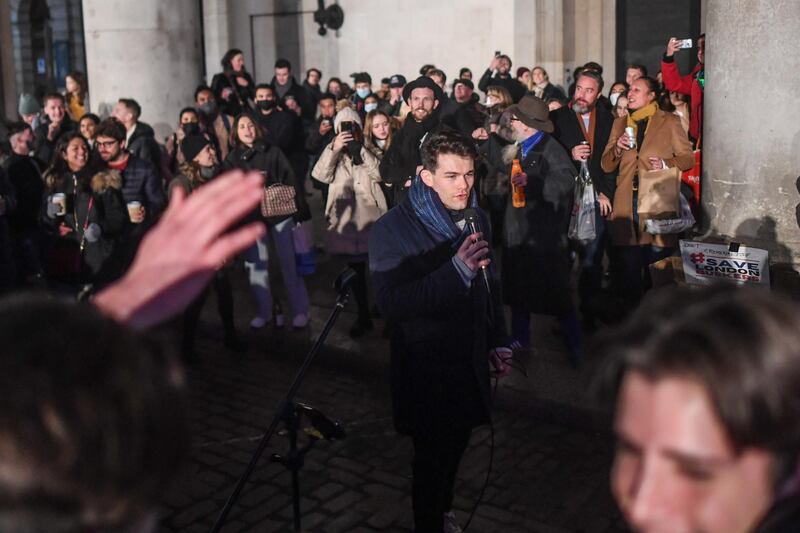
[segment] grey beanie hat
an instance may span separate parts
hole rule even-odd
[[[41,111],[41,106],[33,95],[29,93],[24,93],[20,95],[18,111],[21,116],[37,114]]]

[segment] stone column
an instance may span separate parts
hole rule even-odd
[[[228,27],[230,11],[227,0],[203,0],[204,35],[206,80],[209,85],[214,75],[222,70],[220,62],[226,51],[231,47]],[[246,52],[245,57],[249,69],[252,64],[252,58],[248,58]]]
[[[793,0],[742,0],[734,7],[726,0],[707,0],[706,28],[705,115],[703,147],[704,160],[702,202],[707,215],[705,224],[708,234],[768,249],[773,263],[783,263],[794,268],[800,261],[800,114],[797,110],[800,103],[800,56],[796,49],[797,25],[800,18],[800,2]]]
[[[178,120],[178,113],[181,108],[192,104],[194,88],[201,82],[200,12],[197,0],[171,0],[167,2],[156,0],[83,0],[84,25],[89,89],[92,111],[106,116],[120,97],[134,98],[142,107],[142,119],[155,128],[157,140],[162,141],[171,132]]]
[[[0,87],[2,87],[2,92],[0,95],[0,111],[4,116],[10,120],[16,120],[18,117],[18,102],[16,92],[16,83],[14,65],[14,49],[11,36],[11,22],[10,17],[11,9],[8,0],[0,0]]]

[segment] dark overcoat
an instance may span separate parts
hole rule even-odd
[[[438,434],[474,428],[489,421],[490,397],[488,349],[505,345],[506,341],[499,284],[493,281],[492,298],[488,295],[483,281],[477,276],[468,288],[451,260],[464,236],[454,242],[439,242],[416,215],[409,201],[405,200],[375,223],[371,232],[369,247],[370,265],[378,307],[393,327],[391,346],[391,384],[395,427],[402,434]],[[483,216],[482,227],[489,228]]]
[[[528,178],[526,189],[526,207],[514,209],[509,192],[504,222],[504,241],[501,276],[505,303],[513,307],[519,307],[534,313],[560,315],[569,312],[572,308],[569,287],[569,262],[567,234],[572,205],[575,180],[575,167],[564,149],[555,139],[546,134],[521,162],[522,167]],[[502,155],[502,145],[493,135],[488,142],[488,154],[496,168],[506,168],[506,175],[510,175],[511,165]]]

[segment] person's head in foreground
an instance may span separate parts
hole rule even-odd
[[[614,427],[618,443],[611,478],[611,490],[625,518],[635,531],[650,532],[725,533],[800,531],[798,464],[800,449],[800,311],[794,304],[770,294],[725,285],[692,290],[684,289],[666,290],[653,294],[614,335],[606,349],[612,355],[613,381],[617,391]]]
[[[29,532],[147,532],[156,530],[155,506],[175,474],[187,448],[181,372],[158,348],[140,339],[115,322],[98,314],[92,306],[59,301],[41,296],[24,296],[0,301],[0,395],[0,530],[6,533]]]

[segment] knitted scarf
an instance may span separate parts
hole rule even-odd
[[[455,247],[460,245],[461,237],[466,230],[459,229],[452,219],[450,214],[441,201],[437,193],[423,182],[418,175],[414,180],[408,194],[408,198],[415,213],[422,222],[432,233],[438,242],[452,241]],[[469,205],[474,208],[478,206],[476,193],[473,188],[470,194]]]
[[[627,126],[634,128],[634,137],[638,139],[638,128],[637,123],[643,120],[648,120],[649,125],[649,120],[659,109],[658,104],[654,101],[649,104],[628,115],[627,120]]]

